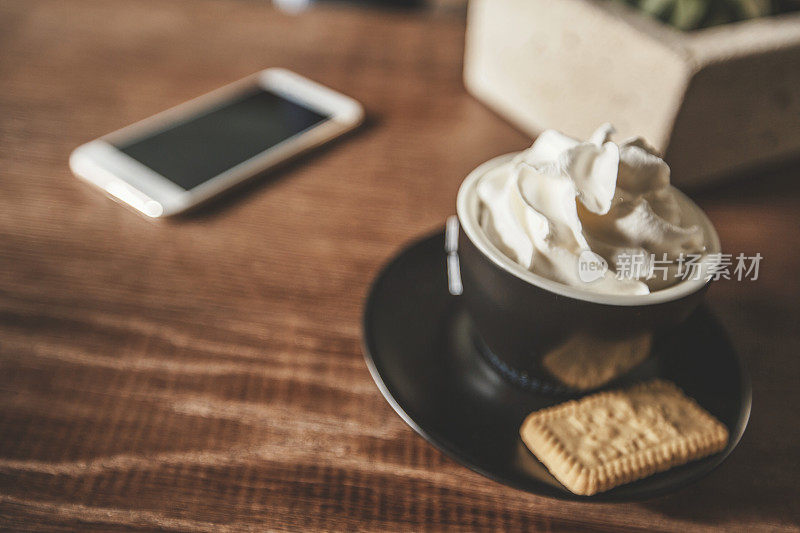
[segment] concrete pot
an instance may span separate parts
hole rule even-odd
[[[465,84],[471,93],[532,136],[547,128],[555,128],[579,138],[587,138],[598,125],[609,120],[617,127],[619,139],[640,134],[661,151],[672,168],[673,183],[692,187],[762,165],[800,156],[800,15],[794,14],[753,20],[689,32],[677,31],[629,7],[604,0],[471,0],[469,7],[464,74]]]

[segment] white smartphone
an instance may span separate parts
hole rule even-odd
[[[74,173],[149,217],[161,217],[180,213],[269,168],[355,128],[363,119],[363,107],[354,100],[292,72],[282,69],[268,69],[78,147],[70,156],[70,167]]]

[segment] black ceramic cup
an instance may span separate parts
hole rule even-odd
[[[582,392],[596,389],[613,382],[641,363],[650,355],[653,341],[683,322],[700,303],[709,284],[705,278],[681,281],[670,287],[645,295],[607,295],[559,283],[529,271],[506,256],[490,241],[479,224],[481,206],[475,190],[478,182],[489,170],[510,160],[517,154],[510,154],[492,159],[475,169],[462,183],[457,198],[457,212],[460,224],[458,251],[465,305],[475,325],[479,347],[502,374],[523,386],[559,393]],[[704,232],[708,255],[720,252],[720,244],[716,231],[701,209],[682,193],[675,191],[680,207]]]

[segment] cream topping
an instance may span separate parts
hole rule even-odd
[[[645,294],[671,285],[680,279],[674,276],[680,254],[701,254],[706,250],[702,228],[688,222],[670,186],[669,166],[640,137],[617,144],[609,140],[614,128],[608,124],[602,126],[584,143],[553,130],[544,131],[531,146],[511,160],[489,171],[478,183],[477,193],[482,205],[480,224],[493,244],[503,253],[526,269],[555,281],[597,292],[613,294]],[[589,250],[607,262],[609,269],[589,284],[579,277],[579,258]],[[649,267],[652,257],[669,263],[667,279],[653,274]],[[636,255],[642,259],[632,261],[643,268],[634,269],[627,266]]]

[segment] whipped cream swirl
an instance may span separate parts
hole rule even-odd
[[[480,225],[497,248],[524,268],[555,281],[592,291],[611,294],[646,294],[673,284],[680,279],[674,275],[680,254],[702,254],[706,250],[702,228],[690,222],[695,218],[682,210],[670,185],[670,168],[640,137],[619,144],[609,141],[614,128],[608,124],[600,127],[587,142],[581,142],[553,130],[544,131],[531,146],[511,160],[489,171],[478,183],[477,193],[481,203]],[[580,255],[588,250],[603,258],[610,268],[591,284],[581,281],[578,272]],[[648,264],[652,257],[668,265],[668,276],[653,276]],[[646,268],[626,269],[624,277],[616,273],[637,255]]]

